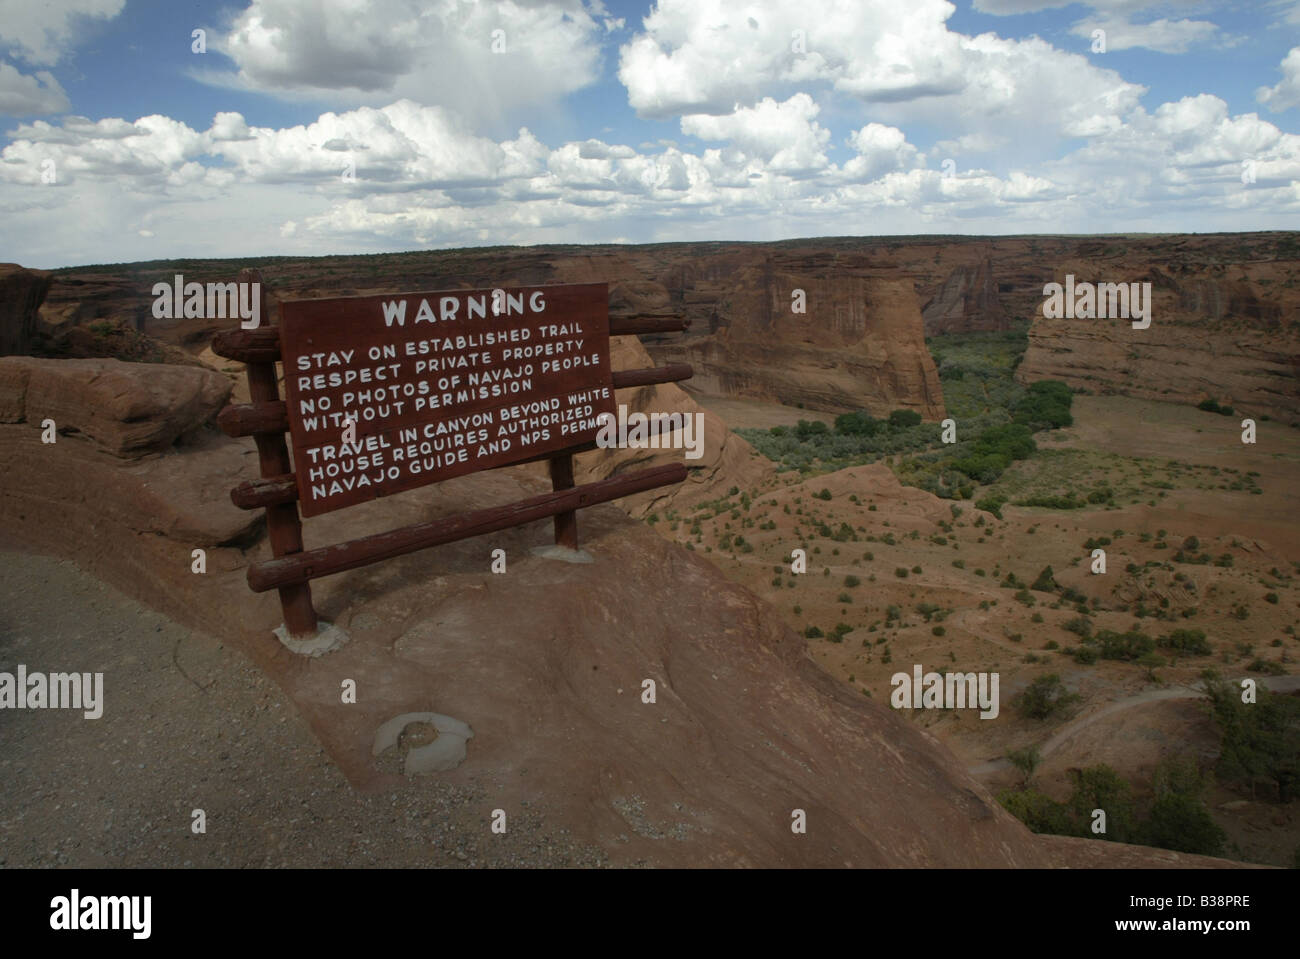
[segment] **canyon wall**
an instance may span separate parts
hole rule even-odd
[[[1054,377],[1088,389],[1189,404],[1210,397],[1262,415],[1300,420],[1295,382],[1300,348],[1294,325],[1300,303],[1300,234],[1254,234],[997,237],[855,237],[758,243],[717,242],[639,245],[504,247],[363,256],[133,264],[54,271],[36,329],[61,356],[125,355],[133,335],[148,336],[168,364],[194,363],[223,321],[153,319],[151,285],[182,272],[188,282],[230,281],[241,266],[260,265],[273,298],[303,298],[414,290],[589,282],[609,283],[611,315],[682,315],[693,321],[689,333],[641,338],[656,363],[687,361],[697,370],[688,391],[775,401],[825,411],[914,409],[930,420],[944,416],[943,395],[924,337],[1029,327],[1030,344],[1018,374],[1025,381]],[[1047,320],[1042,317],[1043,287],[1068,275],[1091,282],[1151,282],[1155,320],[1145,332],[1102,320]],[[119,326],[123,335],[105,336],[104,324]],[[794,311],[801,290],[805,312]]]

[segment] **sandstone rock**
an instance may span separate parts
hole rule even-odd
[[[51,274],[45,271],[27,270],[16,264],[0,264],[0,356],[26,354],[32,349],[37,332],[39,311],[51,285]]]
[[[231,392],[230,384],[219,374],[197,367],[126,363],[111,359],[77,359],[65,360],[12,357],[0,359],[0,422],[25,422],[36,427],[47,418],[53,419],[60,431],[75,430],[92,440],[100,448],[119,457],[136,457],[166,449],[179,438],[210,420],[225,404]]]
[[[941,419],[945,414],[940,381],[924,339],[922,318],[910,282],[858,275],[802,273],[769,265],[741,270],[721,300],[716,335],[666,340],[647,344],[657,362],[689,362],[696,368],[692,386],[702,392],[754,398],[836,412],[865,409],[879,416],[898,408],[915,409],[927,420]],[[807,313],[792,313],[792,292],[804,291]]]
[[[937,294],[926,305],[923,310],[925,333],[930,336],[948,333],[1003,330],[1009,327],[1010,319],[1003,308],[998,297],[991,258],[986,256],[978,265],[960,265],[951,271]]]

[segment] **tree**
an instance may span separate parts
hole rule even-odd
[[[1094,809],[1104,810],[1106,817],[1106,832],[1097,836],[1113,841],[1130,842],[1136,834],[1137,826],[1129,784],[1112,768],[1103,763],[1089,768],[1070,770],[1074,785],[1068,804],[1073,812],[1084,824],[1084,829],[1091,835],[1090,823]]]
[[[1156,800],[1144,825],[1142,839],[1145,844],[1187,853],[1215,856],[1221,854],[1227,835],[1214,821],[1204,803],[1192,796],[1170,793]]]
[[[1053,578],[1053,568],[1049,565],[1044,567],[1030,588],[1036,591],[1052,593],[1060,588]]]
[[[888,419],[891,429],[903,429],[912,427],[920,424],[923,419],[920,413],[912,410],[898,409],[891,412]]]
[[[1024,715],[1029,718],[1043,720],[1063,711],[1081,698],[1078,694],[1068,692],[1058,674],[1046,674],[1037,678],[1011,702]]]
[[[1041,763],[1042,758],[1037,747],[1031,745],[1022,749],[1010,751],[1006,757],[1022,774],[1021,789],[1027,788],[1036,770]]]
[[[1266,779],[1276,786],[1278,802],[1288,802],[1300,777],[1300,698],[1272,693],[1262,687],[1256,690],[1256,703],[1242,703],[1240,689],[1223,680],[1210,669],[1202,675],[1204,689],[1210,701],[1211,712],[1221,735],[1220,754],[1217,766],[1218,774],[1225,780],[1249,783],[1253,795],[1257,780]]]

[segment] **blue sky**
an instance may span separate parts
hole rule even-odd
[[[1055,0],[664,0],[337,0],[239,0],[223,3],[152,0],[0,0],[0,209],[7,221],[0,258],[40,267],[164,257],[367,252],[506,243],[760,239],[845,234],[1196,231],[1298,228],[1300,206],[1300,0],[1103,0],[1054,6]],[[193,53],[191,32],[204,29],[207,52]]]

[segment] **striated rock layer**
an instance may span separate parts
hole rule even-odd
[[[609,283],[611,315],[684,315],[693,321],[689,334],[641,338],[656,363],[685,360],[698,367],[690,389],[773,400],[829,411],[863,408],[879,413],[903,406],[937,419],[945,406],[923,337],[1035,325],[1020,375],[1028,380],[1057,376],[1079,386],[1182,403],[1212,397],[1256,413],[1300,419],[1294,386],[1299,343],[1294,320],[1300,313],[1300,233],[987,237],[932,236],[827,238],[766,243],[698,243],[586,246],[505,247],[352,257],[278,258],[261,264],[272,298],[300,298],[432,289],[585,282]],[[222,321],[153,319],[151,286],[183,272],[187,282],[229,281],[247,261],[188,261],[59,270],[40,309],[41,327],[65,339],[76,356],[98,351],[70,335],[96,320],[143,332],[170,349],[198,355]],[[1104,321],[1042,321],[1043,286],[1071,274],[1092,282],[1152,282],[1157,316],[1145,337],[1112,338]],[[807,313],[791,311],[795,290],[803,290]]]

